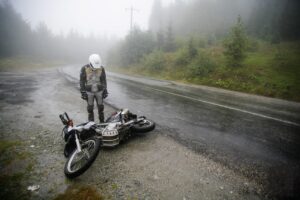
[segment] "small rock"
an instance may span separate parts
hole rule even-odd
[[[224,190],[224,187],[222,186],[219,188],[222,190]]]
[[[32,148],[33,148],[36,146],[34,145],[29,146]]]
[[[40,186],[38,185],[30,185],[32,186],[28,186],[27,189],[29,191],[33,191],[31,192],[36,191],[40,189]]]
[[[33,137],[30,137],[31,140],[35,140],[37,138]]]
[[[230,191],[230,194],[233,194],[233,191]]]
[[[155,173],[154,178],[154,180],[158,180],[159,178]]]

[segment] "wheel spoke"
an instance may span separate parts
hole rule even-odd
[[[87,164],[91,158],[94,153],[96,146],[96,144],[94,140],[87,140],[81,144],[81,152],[77,152],[79,151],[77,150],[71,155],[70,160],[69,160],[67,165],[68,171],[73,173],[79,170]]]
[[[83,156],[77,155],[82,153],[76,153],[76,155],[73,160],[72,159],[71,165],[70,167],[72,171],[75,171],[81,168],[82,166],[82,160]]]
[[[83,152],[85,156],[83,156],[87,159],[91,158],[90,157],[90,152],[88,150],[84,149],[83,148]]]

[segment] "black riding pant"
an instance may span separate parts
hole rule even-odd
[[[94,101],[96,100],[97,105],[98,109],[98,113],[99,119],[100,122],[104,122],[104,108],[102,95],[103,91],[98,91],[100,92],[87,92],[87,96],[88,96],[87,102],[88,120],[90,121],[94,121]]]

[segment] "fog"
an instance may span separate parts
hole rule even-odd
[[[56,34],[66,34],[72,29],[87,36],[91,34],[98,35],[102,35],[110,37],[122,37],[126,35],[130,28],[130,10],[131,6],[135,9],[133,17],[133,23],[145,30],[148,28],[148,21],[153,0],[84,0],[25,0],[11,0],[14,7],[32,27],[36,28],[41,21],[46,23],[47,26]],[[165,6],[173,0],[163,0]]]
[[[2,0],[0,6],[1,23],[0,38],[1,47],[0,52],[0,57],[23,56],[30,56],[53,60],[62,60],[68,62],[83,62],[92,53],[100,53],[105,61],[122,61],[111,63],[121,65],[129,65],[139,61],[146,55],[157,49],[162,49],[168,51],[175,51],[178,46],[178,41],[187,39],[192,36],[203,38],[209,42],[223,40],[240,15],[246,31],[249,36],[265,40],[279,41],[299,39],[300,32],[299,27],[299,1],[293,0],[176,0],[79,0],[12,0],[8,1]]]

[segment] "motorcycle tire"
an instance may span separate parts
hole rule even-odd
[[[67,159],[69,157],[71,153],[70,152],[69,148],[66,146],[65,145],[64,151],[64,155]]]
[[[137,124],[134,124],[131,128],[132,132],[137,133],[143,133],[151,131],[155,128],[155,123],[153,121],[146,119],[144,119],[144,120]]]
[[[85,172],[92,164],[95,160],[99,152],[101,144],[100,140],[94,137],[93,137],[84,141],[81,146],[82,146],[82,150],[80,153],[76,148],[73,152],[69,157],[65,165],[64,170],[66,177],[71,179],[77,177]],[[76,168],[77,163],[81,164],[80,166]],[[79,157],[79,158],[76,162],[77,157]],[[80,163],[84,160],[84,163]]]
[[[74,140],[73,142],[70,141],[66,143],[64,150],[64,156],[67,158],[71,155],[76,148],[76,144]]]

